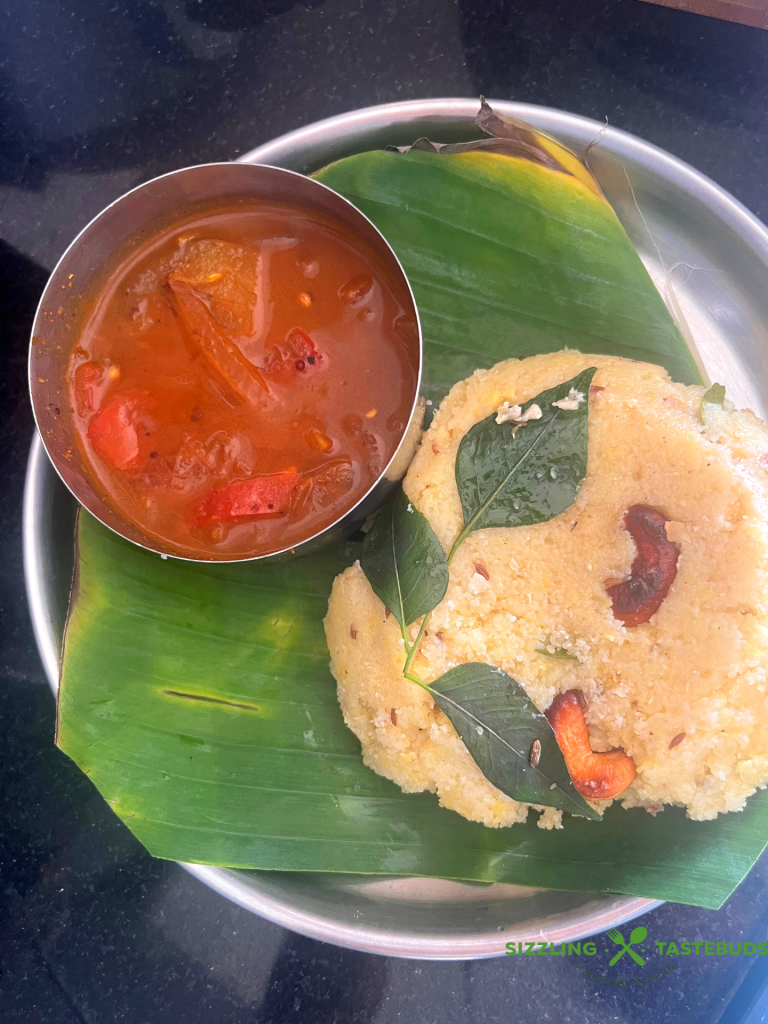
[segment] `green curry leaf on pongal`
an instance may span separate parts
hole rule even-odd
[[[724,386],[718,383],[713,383],[702,397],[700,414],[702,422],[705,426],[710,425],[714,416],[723,412],[726,395],[726,390]]]
[[[718,383],[713,383],[705,393],[702,398],[702,408],[708,405],[714,405],[722,409],[724,406],[726,391],[725,386]]]
[[[410,671],[433,610],[444,599],[449,580],[449,566],[461,542],[474,530],[489,527],[509,527],[545,522],[571,506],[586,476],[588,435],[588,391],[596,369],[591,367],[570,380],[541,393],[523,406],[504,404],[497,412],[474,426],[462,437],[456,457],[455,474],[465,521],[448,558],[427,519],[408,500],[401,488],[389,499],[377,517],[364,543],[360,564],[373,589],[399,622],[406,652],[403,676],[427,690],[454,726],[481,771],[491,783],[515,800],[553,807],[589,817],[598,817],[575,788],[550,723],[535,707],[521,685],[495,666],[478,663],[457,666],[429,685]],[[409,643],[406,628],[420,617],[422,622],[413,644]],[[540,651],[552,657],[572,658],[567,652]],[[540,756],[530,757],[535,740],[539,743]]]
[[[551,651],[544,647],[535,648],[536,653],[549,658],[557,660],[565,660],[578,661],[578,658],[573,654],[563,648],[555,648]]]
[[[539,712],[521,685],[501,669],[483,663],[470,663],[457,666],[429,685],[428,689],[438,706],[448,717],[485,777],[502,792],[520,802],[549,806],[597,820],[601,817],[575,789],[553,730],[544,714]],[[537,755],[531,756],[535,741],[540,745]]]
[[[360,558],[360,564],[374,591],[395,617],[403,629],[436,607],[445,595],[449,579],[446,555],[428,520],[409,501],[399,486],[380,511],[366,537]]]
[[[455,475],[464,517],[464,526],[454,545],[454,550],[469,533],[483,528],[531,525],[550,520],[567,509],[576,498],[586,475],[588,439],[588,392],[596,368],[588,368],[572,379],[545,391],[522,405],[493,414],[473,426],[462,438],[456,458]]]

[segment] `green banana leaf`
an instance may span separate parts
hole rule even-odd
[[[66,637],[57,742],[91,778],[117,814],[154,856],[246,868],[424,875],[589,891],[612,891],[718,908],[759,856],[768,833],[768,792],[752,797],[744,813],[726,815],[712,822],[692,822],[677,808],[656,815],[611,807],[601,823],[567,816],[564,830],[547,832],[530,822],[505,829],[488,829],[441,808],[432,794],[406,794],[362,765],[357,739],[343,725],[328,664],[322,621],[333,576],[360,554],[353,542],[289,564],[214,566],[161,559],[122,540],[82,511],[78,527],[78,579]]]
[[[432,794],[406,794],[362,765],[358,741],[343,723],[330,673],[322,622],[333,577],[358,557],[359,546],[351,541],[287,564],[221,566],[165,560],[124,542],[82,511],[77,532],[76,578],[65,639],[56,742],[86,772],[110,805],[152,854],[171,859],[246,868],[439,876],[586,891],[612,891],[718,908],[756,860],[768,838],[768,792],[755,795],[743,813],[726,815],[712,822],[690,822],[678,808],[657,815],[611,807],[600,824],[566,816],[564,830],[547,832],[530,822],[505,829],[488,829],[441,808]],[[455,381],[500,359],[571,347],[662,362],[680,381],[698,380],[694,362],[610,207],[572,155],[527,129],[549,161],[484,149],[365,153],[329,166],[317,177],[346,195],[380,227],[396,250],[413,285],[424,326],[429,395],[438,400]]]
[[[425,345],[425,394],[438,402],[455,382],[503,359],[573,348],[583,352],[623,356],[664,365],[677,382],[700,383],[695,361],[608,202],[577,177],[520,159],[477,148],[445,155],[414,148],[408,154],[374,151],[336,162],[314,176],[350,200],[376,224],[397,252],[412,286],[422,322]]]

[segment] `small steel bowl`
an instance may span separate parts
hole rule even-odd
[[[287,558],[312,551],[332,541],[351,534],[380,506],[411,460],[419,439],[423,407],[418,398],[422,372],[423,346],[418,312],[409,283],[398,258],[378,229],[351,203],[326,186],[299,173],[274,166],[239,163],[213,163],[176,170],[138,186],[108,206],[81,231],[58,262],[43,293],[33,325],[29,363],[30,393],[38,430],[50,460],[69,491],[98,520],[124,538],[148,550],[185,560],[228,562]],[[124,517],[96,488],[76,438],[66,379],[68,359],[81,327],[83,297],[94,294],[119,256],[125,254],[157,228],[193,213],[196,207],[209,208],[214,202],[239,199],[285,204],[324,214],[346,227],[371,248],[395,282],[403,285],[417,329],[409,350],[416,381],[413,402],[398,448],[375,482],[350,510],[322,531],[278,551],[260,555],[182,555],[171,544],[148,538],[141,528]]]

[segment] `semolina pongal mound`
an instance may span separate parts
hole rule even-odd
[[[447,552],[462,526],[462,513],[453,471],[457,448],[466,431],[505,402],[520,404],[591,366],[598,368],[590,394],[588,475],[576,502],[556,519],[529,527],[485,529],[468,535],[451,564],[448,594],[434,612],[411,671],[429,683],[456,665],[477,660],[498,666],[521,683],[539,710],[546,710],[557,694],[575,688],[583,692],[592,748],[598,752],[620,747],[635,760],[635,781],[620,797],[625,807],[681,804],[698,821],[743,808],[747,797],[768,779],[768,430],[751,412],[707,407],[706,424],[701,419],[703,387],[675,385],[661,367],[627,360],[567,351],[501,363],[456,385],[441,404],[403,483],[408,498],[427,518]],[[530,807],[510,799],[485,779],[446,716],[432,702],[428,693],[402,677],[404,654],[398,623],[375,595],[358,563],[335,579],[325,625],[344,720],[361,741],[365,763],[409,792],[432,790],[444,806],[493,828],[524,820]],[[648,623],[628,627],[615,618],[605,584],[628,577],[637,550],[622,521],[626,510],[639,503],[665,513],[667,537],[680,547],[676,579]],[[548,807],[538,821],[545,827],[559,826],[561,813]],[[564,650],[578,660],[552,659],[536,649]]]

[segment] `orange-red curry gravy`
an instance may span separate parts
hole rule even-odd
[[[391,281],[372,250],[338,223],[299,209],[237,204],[175,224],[151,237],[115,269],[88,311],[69,365],[68,378],[76,431],[92,472],[115,507],[152,538],[159,538],[181,554],[214,558],[256,555],[292,546],[323,529],[352,507],[375,481],[399,444],[413,401],[417,377],[412,362],[416,331],[410,297],[402,283]]]

